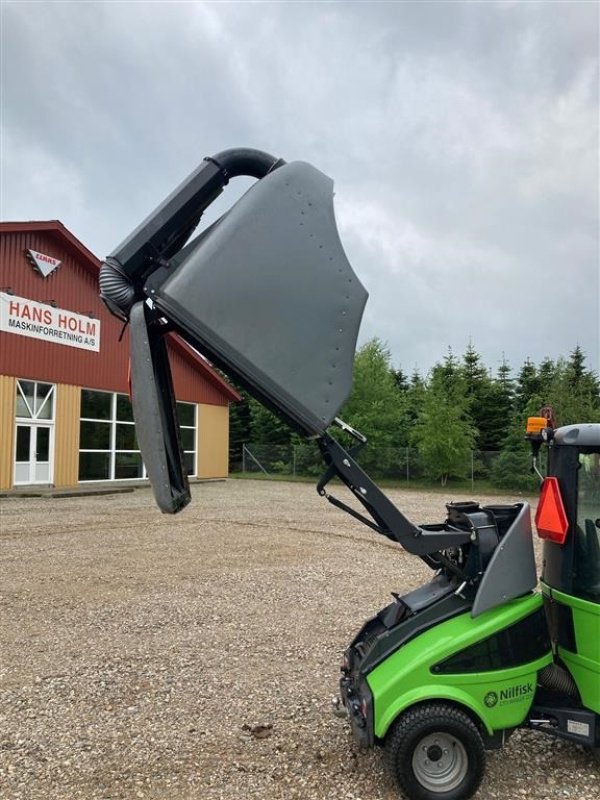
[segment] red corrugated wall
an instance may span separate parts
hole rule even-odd
[[[60,308],[99,319],[101,324],[100,351],[95,352],[6,332],[0,332],[0,374],[55,383],[62,383],[112,391],[127,392],[128,358],[129,346],[127,329],[120,343],[122,324],[108,312],[99,297],[96,267],[79,256],[57,230],[0,232],[0,290],[42,303],[54,303]],[[226,406],[228,398],[183,355],[171,349],[171,360],[176,397],[181,400]],[[25,256],[28,248],[61,260],[61,265],[45,279],[36,272]]]

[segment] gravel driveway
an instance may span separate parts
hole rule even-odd
[[[352,741],[347,723],[330,715],[330,698],[336,691],[341,652],[363,621],[388,601],[391,590],[405,592],[430,574],[424,565],[321,500],[310,484],[231,481],[194,486],[194,504],[175,519],[160,515],[148,489],[101,497],[4,499],[1,506],[0,796],[3,800],[143,798],[166,800],[274,798],[390,800],[398,795],[384,771],[380,752],[358,752]],[[583,749],[527,732],[517,732],[503,751],[488,754],[488,773],[477,798],[597,800],[600,774],[591,757]],[[443,495],[398,491],[389,494],[417,522],[442,520],[444,499]]]

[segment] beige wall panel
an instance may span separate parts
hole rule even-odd
[[[80,387],[69,385],[59,384],[56,388],[55,442],[54,459],[54,486],[59,487],[70,487],[78,484],[79,455]]]
[[[219,406],[203,404],[198,404],[198,457],[197,474],[199,478],[218,478],[227,477],[228,471],[229,423],[229,411],[228,406]]]
[[[15,429],[16,379],[11,376],[0,376],[0,489],[7,490],[12,488],[13,480],[14,442]]]

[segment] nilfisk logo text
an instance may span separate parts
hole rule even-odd
[[[529,695],[533,694],[534,688],[532,683],[526,683],[500,690],[499,697],[500,702],[512,702],[517,701]]]

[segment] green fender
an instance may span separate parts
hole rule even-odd
[[[462,650],[521,620],[540,609],[543,599],[536,593],[512,601],[474,618],[468,613],[440,623],[409,642],[390,655],[366,677],[373,696],[374,720],[374,733],[377,738],[383,738],[398,715],[416,703],[441,700],[462,706],[478,719],[490,736],[495,731],[520,725],[526,718],[534,698],[538,671],[553,661],[550,649],[534,661],[509,668],[486,672],[443,674],[434,672],[435,665]]]
[[[412,706],[423,702],[441,700],[464,707],[477,717],[485,727],[490,736],[494,731],[486,719],[485,706],[481,703],[476,702],[473,696],[467,692],[457,687],[450,687],[438,684],[432,684],[405,693],[398,697],[396,701],[387,706],[384,713],[378,718],[375,733],[377,737],[383,738],[396,718],[403,712]]]
[[[562,661],[574,678],[584,707],[600,715],[600,604],[570,595],[550,587],[542,581],[542,592],[554,601],[570,608],[571,612],[576,645],[576,653],[561,644],[558,645],[558,653]]]

